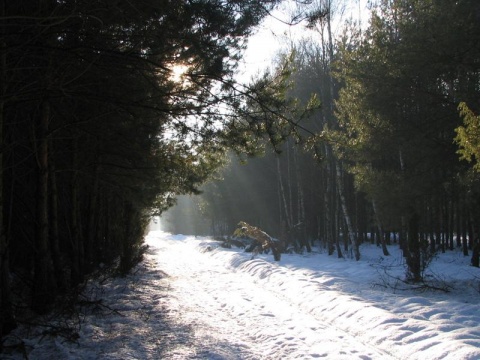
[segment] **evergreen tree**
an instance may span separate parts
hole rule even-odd
[[[480,172],[480,165],[479,161],[480,157],[480,116],[476,116],[463,101],[459,106],[460,113],[464,119],[464,125],[455,129],[456,133],[455,141],[459,146],[458,154],[460,155],[460,159],[470,162],[474,161],[473,168],[475,171]]]
[[[439,237],[429,239],[432,244],[438,243],[444,248],[446,242],[453,243],[451,210],[458,198],[452,189],[458,189],[456,175],[462,168],[457,160],[451,139],[458,120],[456,109],[459,99],[479,96],[472,86],[478,79],[478,67],[472,59],[478,58],[478,22],[473,14],[478,12],[478,4],[472,1],[461,1],[453,4],[449,1],[384,1],[378,9],[364,38],[359,39],[354,49],[344,47],[338,67],[341,78],[344,84],[338,104],[338,117],[343,127],[338,139],[343,155],[354,163],[351,170],[355,177],[358,189],[366,192],[384,218],[382,222],[394,220],[391,226],[402,232],[404,226],[411,225],[421,233],[429,233],[432,228],[438,228]],[[409,266],[414,281],[420,278],[418,263],[425,236],[414,236],[414,231],[410,229],[408,241],[403,248],[407,259],[418,259]],[[424,217],[426,204],[441,222]]]
[[[143,232],[150,216],[160,213],[172,205],[176,195],[194,193],[221,163],[226,146],[233,146],[243,140],[226,135],[224,124],[235,118],[235,110],[255,91],[243,88],[233,80],[237,62],[249,34],[279,1],[275,0],[242,1],[232,0],[169,1],[69,1],[41,0],[33,1],[2,2],[0,16],[0,136],[2,143],[1,165],[0,288],[1,327],[7,330],[12,326],[13,313],[11,304],[25,302],[38,312],[47,311],[56,295],[78,284],[102,262],[111,263],[120,259],[120,273],[126,273],[141,254]],[[31,298],[11,298],[9,280],[13,272],[18,283],[32,292]],[[174,77],[180,65],[184,71],[183,79]]]

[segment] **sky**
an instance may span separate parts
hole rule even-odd
[[[294,42],[306,36],[313,41],[319,36],[317,32],[306,30],[304,22],[293,26],[288,24],[295,10],[295,0],[285,0],[283,4],[268,17],[263,22],[249,40],[242,67],[241,68],[241,77],[246,80],[271,67],[276,54],[290,43]],[[333,23],[332,29],[334,34],[339,34],[344,25],[345,20],[349,18],[362,18],[362,27],[368,23],[368,17],[367,0],[332,0],[332,4],[337,4],[334,8]],[[318,2],[323,0],[313,0],[314,3]]]

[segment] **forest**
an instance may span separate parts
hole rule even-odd
[[[301,127],[274,150],[267,144],[262,144],[261,157],[250,159],[232,154],[228,157],[228,165],[217,172],[217,180],[205,184],[201,196],[181,198],[177,206],[166,214],[167,229],[174,233],[232,235],[240,219],[261,228],[285,243],[285,247],[298,251],[310,250],[311,245],[322,246],[331,256],[361,258],[360,245],[365,242],[377,243],[384,255],[388,255],[387,245],[395,243],[404,251],[410,281],[420,281],[423,269],[436,253],[460,249],[465,256],[471,256],[472,265],[479,267],[478,237],[480,209],[479,156],[480,96],[480,4],[474,1],[380,1],[374,6],[367,26],[359,26],[358,22],[348,21],[339,35],[331,34],[337,1],[324,1],[310,12],[307,26],[314,32],[315,42],[306,39],[290,45],[280,58],[290,59],[293,71],[288,92],[301,103],[307,103],[313,93],[321,103],[320,110],[301,122]]]
[[[246,99],[254,104],[262,95],[272,81],[265,79],[258,87],[242,85],[233,80],[233,75],[248,35],[279,1],[273,0],[240,1],[236,0],[201,1],[141,0],[87,0],[66,1],[50,0],[1,1],[0,12],[0,195],[0,338],[26,317],[47,312],[66,294],[72,294],[92,274],[100,269],[112,269],[120,275],[126,274],[141,257],[145,232],[152,215],[159,214],[173,204],[176,195],[198,193],[198,188],[222,162],[220,156],[227,147],[240,151],[246,127],[227,125],[240,115],[259,126],[262,120],[245,107]],[[275,99],[266,93],[264,102]]]
[[[0,13],[0,339],[27,315],[47,312],[61,296],[74,292],[93,272],[110,267],[122,276],[142,257],[144,235],[151,217],[160,215],[175,204],[178,195],[195,195],[196,212],[190,209],[195,232],[221,236],[232,234],[238,221],[250,222],[299,249],[317,242],[339,257],[349,254],[359,260],[361,242],[376,241],[386,254],[389,241],[399,243],[406,257],[412,280],[420,280],[422,262],[434,251],[447,251],[459,247],[478,267],[480,119],[480,4],[475,0],[382,0],[373,5],[368,27],[347,21],[341,36],[332,36],[333,0],[298,1],[301,24],[317,34],[317,40],[294,43],[278,59],[274,71],[266,72],[245,85],[234,78],[247,38],[281,0],[75,0],[2,1]],[[173,208],[172,231],[183,232],[186,207]],[[239,157],[246,165],[236,166]]]

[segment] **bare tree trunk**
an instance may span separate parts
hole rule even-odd
[[[441,212],[442,214],[440,201],[439,200],[437,205],[436,203],[437,213],[436,211],[435,222],[436,233],[435,242],[435,247],[436,251],[440,246],[441,244],[442,232],[442,225]]]
[[[333,220],[335,216],[334,207],[332,196],[333,193],[332,190],[331,169],[330,162],[334,160],[331,158],[328,145],[325,145],[326,157],[326,169],[325,173],[326,181],[326,189],[324,195],[324,202],[325,204],[324,208],[325,214],[325,233],[328,250],[328,254],[331,255],[333,254],[334,250],[333,225]]]
[[[77,174],[78,140],[76,137],[73,141],[73,153],[72,166],[73,168],[71,184],[71,202],[70,227],[71,235],[70,233],[71,245],[71,279],[73,286],[77,285],[83,281],[83,278],[81,262],[80,239],[78,215],[78,185]]]
[[[105,262],[104,258],[106,229],[106,211],[104,203],[105,201],[105,195],[99,186],[98,207],[98,214],[96,230],[95,239],[96,237],[95,248],[95,256],[98,264],[99,263]]]
[[[440,231],[440,245],[442,253],[445,253],[445,242],[446,230],[446,225],[445,221],[446,217],[445,213],[447,212],[445,207],[444,206],[444,198],[443,200],[444,195],[441,195],[441,199],[439,201],[439,205],[440,213],[439,217]]]
[[[450,215],[448,220],[449,228],[449,250],[453,251],[454,249],[454,242],[455,214],[455,206],[453,197],[453,193],[449,202],[449,215]]]
[[[388,248],[387,248],[385,236],[382,224],[379,218],[375,200],[372,200],[372,205],[375,219],[379,233],[382,249],[383,253],[385,256],[389,256]]]
[[[469,222],[468,221],[468,213],[466,209],[465,203],[462,207],[462,221],[463,219],[462,226],[462,245],[463,253],[464,257],[469,255],[468,244],[467,236],[468,232],[468,226]]]
[[[92,270],[92,264],[97,261],[94,258],[94,251],[93,247],[95,239],[96,231],[96,224],[97,214],[98,214],[95,210],[99,208],[97,203],[99,190],[99,166],[98,162],[95,166],[93,183],[92,186],[92,190],[90,198],[89,211],[88,218],[87,237],[85,247],[85,263],[86,271],[89,272]]]
[[[288,198],[289,212],[290,220],[289,218],[290,225],[293,229],[294,224],[293,213],[293,205],[292,184],[291,174],[290,155],[290,145],[288,139],[287,142],[287,172],[287,176]],[[292,231],[292,228],[288,230]],[[296,239],[292,239],[295,241],[296,243]]]
[[[56,177],[56,171],[55,166],[53,141],[50,140],[50,157],[48,165],[49,167],[50,193],[50,245],[52,256],[54,272],[57,286],[61,290],[65,290],[67,286],[61,259],[62,258],[59,243],[58,210],[58,191]]]
[[[131,269],[133,262],[132,246],[131,245],[133,233],[134,221],[134,210],[132,204],[124,200],[123,209],[124,214],[123,219],[125,225],[124,232],[121,237],[120,246],[121,251],[120,256],[119,271],[123,276],[127,274]]]
[[[414,282],[418,282],[422,280],[421,252],[421,248],[419,234],[419,221],[420,219],[417,213],[414,210],[408,222],[408,244],[407,246],[408,250],[406,260],[408,268],[408,278]]]
[[[4,170],[3,157],[5,144],[3,128],[4,126],[4,112],[7,76],[6,75],[6,49],[7,45],[3,36],[4,27],[2,26],[0,36],[0,126],[0,215],[0,339],[12,330],[16,326],[11,299],[11,288],[9,272],[9,255],[8,242],[5,229],[4,214],[4,189],[3,174]],[[6,13],[5,9],[6,1],[3,1],[0,6],[0,19],[5,17]]]
[[[290,233],[292,228],[291,217],[288,206],[285,194],[284,186],[283,183],[279,156],[276,156],[277,166],[277,170],[279,185],[279,189],[285,215],[285,220],[287,228],[287,239],[283,240],[286,242],[286,247],[288,246],[291,241],[290,237]]]
[[[408,251],[407,246],[408,248],[407,239],[407,224],[405,216],[402,215],[400,219],[401,223],[401,227],[399,235],[399,246],[402,251],[403,256],[406,257],[408,256]],[[400,169],[402,173],[403,175],[405,171],[405,164],[402,151],[400,147],[399,149],[399,157]]]
[[[306,238],[306,224],[305,207],[303,187],[301,181],[302,180],[298,157],[298,151],[296,147],[294,149],[294,155],[296,178],[297,185],[298,207],[297,211],[298,215],[298,234],[301,247],[305,246],[307,252],[311,252],[312,250],[309,242]]]
[[[476,227],[474,219],[471,216],[470,225],[470,231],[469,233],[470,243],[472,247],[471,265],[475,267],[480,267],[480,240],[478,232],[478,230]]]
[[[351,220],[346,203],[346,199],[344,194],[342,170],[341,167],[341,163],[339,159],[335,159],[335,169],[337,190],[344,219],[347,229],[346,229],[348,238],[351,245],[351,248],[354,252],[355,259],[358,261],[360,258],[360,253],[358,244],[356,240]],[[328,0],[326,5],[327,7],[327,28],[328,38],[329,66],[328,71],[330,98],[329,107],[331,122],[338,126],[334,117],[333,105],[333,100],[335,95],[333,78],[331,72],[331,65],[334,58],[333,39],[331,24],[331,17],[332,13],[331,4],[331,0]]]
[[[339,211],[338,206],[335,205],[334,223],[336,231],[335,241],[337,252],[337,257],[339,258],[343,258],[343,253],[340,241],[340,234],[342,233],[343,229],[343,228],[340,224],[339,215]],[[337,199],[337,197],[335,197],[335,202]]]
[[[340,203],[345,221],[348,238],[351,245],[351,249],[354,253],[355,258],[357,261],[360,260],[360,253],[358,244],[356,241],[354,232],[349,214],[346,203],[346,200],[343,191],[342,171],[339,163],[337,160],[336,165],[336,174],[337,186],[338,194],[340,199]]]
[[[456,245],[459,249],[462,245],[461,240],[461,213],[460,207],[461,209],[460,203],[460,199],[457,198],[455,202],[455,225],[456,241]]]
[[[42,102],[37,133],[37,145],[36,152],[38,169],[37,186],[36,213],[36,228],[34,280],[33,301],[33,307],[36,311],[43,312],[47,310],[55,296],[55,291],[53,269],[49,247],[48,199],[48,129],[50,117],[50,103],[46,100]]]
[[[431,252],[434,253],[436,248],[435,239],[435,224],[436,226],[435,219],[435,215],[433,207],[431,203],[433,202],[431,198],[430,200],[430,204],[428,213],[429,217],[429,222],[430,244],[429,242]]]

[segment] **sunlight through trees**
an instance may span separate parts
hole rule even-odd
[[[367,23],[362,3],[330,0],[296,1],[288,21],[309,33],[278,53],[271,68],[245,84],[236,79],[248,36],[280,4],[280,0],[189,0],[21,1],[4,1],[0,7],[0,278],[0,337],[11,330],[27,312],[46,313],[58,297],[77,290],[99,267],[124,276],[143,257],[145,232],[152,217],[161,215],[175,204],[179,195],[194,195],[188,205],[172,209],[169,226],[176,230],[230,237],[239,221],[244,221],[281,240],[289,251],[309,251],[316,246],[332,255],[360,260],[362,243],[377,243],[384,257],[389,255],[387,245],[397,243],[407,261],[406,280],[424,282],[424,270],[435,254],[460,248],[475,266],[480,266],[480,196],[478,124],[480,109],[480,5],[477,0],[380,0],[371,2]]]
[[[384,255],[388,256],[387,245],[396,242],[403,251],[408,267],[406,277],[414,281],[421,281],[424,270],[436,253],[460,248],[465,256],[472,255],[472,264],[478,266],[478,244],[480,206],[479,177],[472,167],[477,168],[478,149],[477,132],[480,91],[479,3],[471,0],[455,1],[378,1],[372,5],[369,23],[352,19],[345,22],[343,32],[333,34],[334,9],[342,9],[342,2],[318,1],[308,7],[300,7],[311,29],[318,32],[317,38],[310,36],[288,45],[278,58],[291,60],[288,93],[297,99],[297,104],[306,103],[314,93],[322,109],[299,120],[295,135],[281,136],[282,130],[272,126],[274,149],[282,154],[277,158],[267,149],[262,158],[249,160],[241,168],[234,158],[221,176],[224,180],[207,184],[200,201],[210,211],[196,214],[207,224],[216,224],[209,231],[217,235],[231,235],[238,220],[245,220],[290,244],[299,251],[308,244],[318,245],[339,257],[348,256],[359,259],[361,243],[369,241],[379,244]],[[241,191],[243,182],[250,184],[248,190]],[[277,60],[276,71],[283,69]]]

